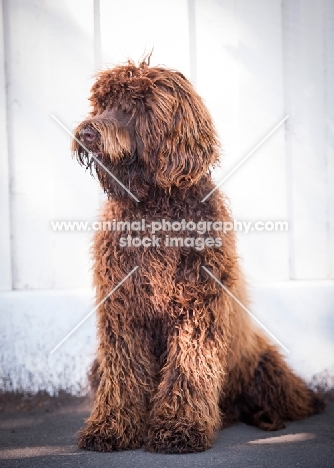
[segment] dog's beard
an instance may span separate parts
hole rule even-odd
[[[72,150],[73,156],[77,159],[80,164],[90,171],[91,175],[98,179],[102,188],[108,197],[119,199],[129,198],[124,189],[110,174],[112,174],[139,199],[143,199],[147,197],[148,191],[153,182],[148,180],[152,174],[148,174],[143,163],[140,158],[136,148],[131,148],[130,138],[126,130],[120,127],[110,126],[108,122],[94,122],[94,126],[89,122],[93,128],[98,131],[99,138],[97,143],[81,146],[79,138],[79,133],[82,128],[87,128],[87,122],[82,124],[76,129],[75,134],[76,140],[72,140]]]

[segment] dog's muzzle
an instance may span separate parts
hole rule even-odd
[[[79,133],[79,138],[81,142],[87,146],[92,144],[95,143],[98,139],[98,133],[94,128],[90,127],[86,127],[86,128],[81,129]]]
[[[75,131],[75,139],[72,143],[72,151],[79,155],[79,162],[83,161],[85,165],[90,165],[92,161],[88,153],[93,153],[96,157],[101,158],[106,162],[111,159],[114,161],[120,160],[125,156],[133,153],[135,142],[132,136],[131,127],[127,127],[124,123],[115,118],[111,113],[104,113],[104,114],[88,119],[80,124]]]

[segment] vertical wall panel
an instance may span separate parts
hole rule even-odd
[[[0,3],[0,134],[1,150],[0,163],[0,290],[7,290],[11,289],[12,285],[11,258],[10,225],[10,193],[9,189],[10,185],[9,174],[7,136],[6,96],[5,65],[4,32],[3,9],[3,0]]]
[[[239,72],[238,135],[239,151],[232,163],[234,164],[245,156],[286,116],[283,103],[283,58],[281,24],[281,0],[255,0],[251,2],[244,0],[238,0],[238,23],[239,35],[238,50]],[[226,188],[235,202],[236,215],[243,219],[255,221],[288,221],[286,189],[285,123],[268,138],[226,184]],[[252,279],[268,281],[289,279],[288,232],[256,232],[239,235],[241,252],[244,258],[247,270]]]
[[[48,113],[54,113],[71,131],[86,117],[90,107],[88,100],[95,70],[94,41],[94,21],[93,0],[54,1],[50,0],[48,6],[48,32],[49,50],[54,58],[50,67],[50,82],[52,83],[50,91]],[[60,126],[48,115],[49,137],[52,142],[52,171],[54,180],[53,201],[53,218],[57,220],[74,220],[93,221],[98,213],[98,204],[99,184],[70,155],[70,138]],[[92,232],[53,232],[52,240],[53,288],[66,288],[89,287],[91,283],[90,256],[89,251]]]
[[[111,2],[107,0],[101,0],[102,62],[104,66],[125,62],[130,58],[137,62],[144,54],[149,52],[154,47],[151,63],[155,65],[159,64],[178,69],[189,76],[190,71],[189,50],[188,5],[187,0],[143,0],[139,1],[133,0],[124,0],[120,2]]]
[[[224,147],[223,170],[216,171],[215,177],[218,182],[284,117],[283,104],[283,80],[280,0],[268,2],[261,0],[249,2],[228,0],[219,2],[197,0],[196,5],[198,88],[206,100],[215,120]],[[283,126],[250,157],[221,188],[230,198],[234,217],[244,221],[270,221],[287,220],[286,180],[285,165],[284,128]],[[238,234],[240,253],[244,259],[248,275],[254,279],[261,280],[288,279],[288,234],[283,232],[251,232]]]
[[[327,185],[328,189],[329,205],[328,213],[329,219],[328,225],[329,231],[329,248],[330,270],[330,277],[334,280],[334,85],[334,2],[330,0],[326,0],[325,29],[325,95],[326,117],[325,125],[326,137],[326,147],[328,170]]]
[[[8,66],[8,110],[10,163],[12,178],[12,199],[14,288],[19,289],[65,287],[76,287],[89,284],[88,241],[82,233],[53,233],[50,224],[51,220],[60,219],[71,220],[94,215],[92,208],[97,190],[89,178],[71,159],[69,148],[71,138],[50,118],[52,112],[70,128],[84,117],[88,108],[87,98],[90,85],[89,79],[93,72],[93,5],[91,0],[67,2],[38,1],[30,2],[15,0],[6,3],[6,50]]]
[[[289,200],[290,218],[293,222],[291,233],[291,278],[296,279],[327,279],[329,271],[328,232],[328,202],[325,130],[326,125],[325,106],[324,49],[325,42],[324,35],[324,1],[291,1],[283,0],[283,19],[285,90],[285,108],[290,117],[287,128],[287,151],[289,178]]]
[[[219,2],[212,0],[207,1],[197,0],[195,4],[195,16],[197,64],[197,90],[205,100],[213,117],[224,148],[224,166],[231,163],[231,158],[238,150],[238,107],[239,97],[238,28],[236,0],[226,0]]]
[[[11,199],[13,238],[13,261],[14,289],[23,289],[33,287],[52,287],[51,258],[51,240],[46,223],[47,214],[52,210],[52,182],[51,161],[47,151],[48,146],[47,133],[47,112],[46,107],[48,75],[46,70],[50,59],[47,48],[45,23],[46,13],[43,2],[27,2],[16,0],[5,3],[6,44],[8,92],[8,123],[11,178]]]

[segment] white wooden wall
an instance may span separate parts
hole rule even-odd
[[[26,327],[33,319],[40,341],[33,344],[27,339],[20,349],[5,353],[1,361],[14,382],[19,368],[21,373],[40,365],[41,371],[56,362],[37,358],[28,366],[24,354],[44,353],[70,330],[75,307],[70,299],[78,288],[90,288],[89,232],[51,232],[51,220],[94,220],[102,197],[96,182],[70,157],[68,136],[51,117],[52,112],[71,130],[84,118],[89,108],[87,99],[95,71],[132,58],[137,61],[154,47],[151,63],[164,65],[178,69],[191,79],[207,103],[216,123],[224,148],[222,167],[214,174],[217,182],[232,168],[288,113],[289,118],[221,188],[229,195],[234,216],[243,221],[289,220],[289,232],[255,232],[238,235],[242,263],[249,278],[257,285],[253,290],[254,302],[259,305],[258,315],[279,335],[287,338],[295,354],[291,359],[297,369],[309,374],[333,363],[334,347],[333,301],[334,245],[334,0],[43,0],[2,0],[0,12],[0,138],[0,292],[0,310],[7,325],[0,341],[4,349],[20,327]],[[60,319],[54,322],[54,334],[43,341],[42,332],[35,323],[48,305]],[[315,357],[314,350],[303,351],[299,345],[307,337],[314,340],[315,349],[322,343],[327,351],[309,367],[307,353]],[[292,311],[296,311],[295,330],[301,330],[302,321],[311,324],[316,333],[289,336]],[[75,354],[74,342],[68,341],[58,352],[57,365]],[[85,342],[93,346],[94,333],[92,324],[87,326]],[[44,386],[42,378],[34,381],[34,389]],[[81,316],[89,311],[91,300],[87,300]],[[311,295],[309,302],[301,301],[303,293]],[[58,313],[59,294],[65,298]],[[61,386],[62,378],[54,378],[54,385]],[[283,297],[290,297],[282,311]]]

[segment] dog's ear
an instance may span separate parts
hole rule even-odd
[[[170,103],[165,100],[165,113],[168,117],[164,119],[159,118],[152,119],[149,125],[151,130],[144,147],[152,152],[144,157],[155,175],[157,185],[165,189],[175,186],[182,188],[186,188],[196,183],[212,166],[218,162],[220,149],[218,138],[210,115],[204,103],[192,86],[183,76],[174,74],[177,78],[178,82],[174,89],[174,100]],[[165,129],[155,128],[157,122],[164,122]],[[150,146],[150,136],[155,139]]]

